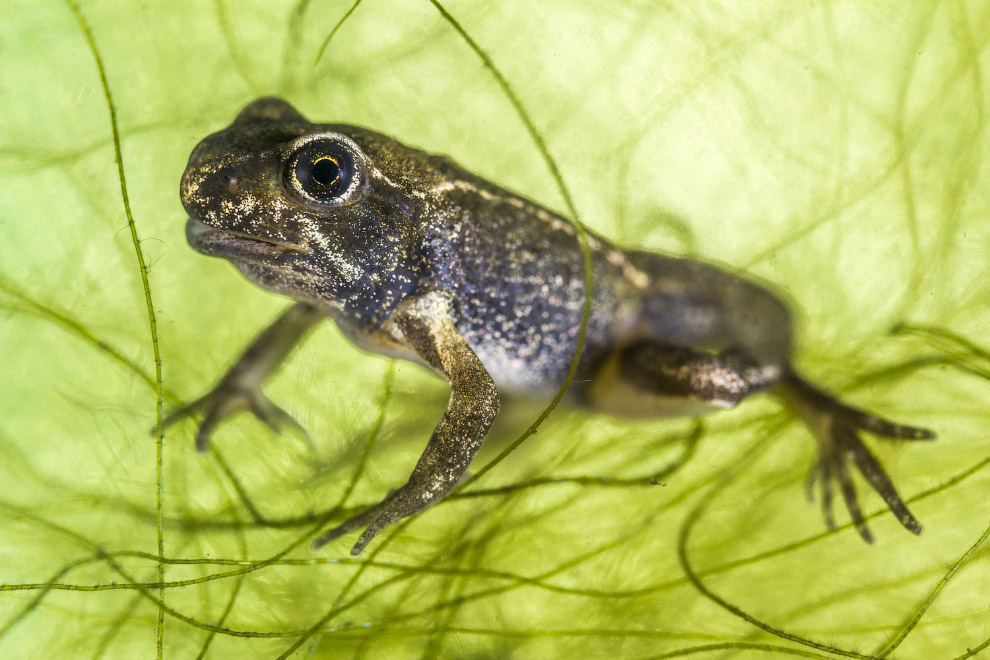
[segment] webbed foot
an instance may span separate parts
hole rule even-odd
[[[923,527],[906,506],[883,467],[861,440],[860,431],[895,440],[931,440],[937,436],[930,430],[897,424],[844,404],[806,382],[792,373],[783,382],[783,396],[802,418],[820,444],[820,457],[809,475],[808,486],[810,494],[815,482],[819,483],[823,515],[828,529],[835,529],[833,510],[833,484],[837,484],[853,523],[861,537],[870,544],[875,540],[864,519],[849,467],[850,460],[864,478],[884,500],[891,511],[906,529],[917,535],[922,533]]]

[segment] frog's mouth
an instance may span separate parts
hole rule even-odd
[[[243,261],[272,266],[285,262],[286,257],[308,255],[311,249],[305,244],[285,242],[267,238],[250,235],[240,232],[212,227],[191,216],[186,224],[186,234],[189,244],[203,255],[225,258],[232,261]]]

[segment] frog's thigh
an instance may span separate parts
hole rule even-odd
[[[718,354],[649,342],[641,342],[616,349],[605,359],[593,377],[586,394],[588,405],[597,410],[622,417],[653,417],[694,416],[733,406],[748,395],[765,388],[776,380],[776,370],[759,367],[739,354],[729,352]]]

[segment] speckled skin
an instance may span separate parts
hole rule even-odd
[[[248,106],[229,127],[204,139],[193,152],[181,183],[181,198],[190,218],[186,231],[190,244],[204,254],[226,258],[255,283],[300,302],[263,334],[214,390],[170,417],[169,422],[195,409],[207,413],[197,440],[203,449],[215,424],[237,409],[248,408],[274,427],[288,416],[261,395],[260,385],[307,329],[327,315],[360,347],[426,364],[451,382],[452,400],[409,481],[380,504],[323,535],[317,546],[357,527],[369,526],[352,552],[356,554],[384,527],[441,499],[462,477],[498,410],[498,391],[549,397],[562,386],[574,354],[584,303],[584,267],[574,226],[563,217],[468,172],[449,159],[410,148],[385,135],[355,126],[311,123],[279,99],[261,99]],[[858,440],[857,429],[897,438],[928,438],[932,433],[887,422],[839,403],[799,378],[789,364],[791,325],[786,307],[765,288],[729,272],[695,260],[619,248],[588,231],[594,281],[586,347],[569,394],[574,403],[614,414],[636,416],[695,414],[733,405],[752,393],[772,389],[801,414],[823,446],[819,468],[826,519],[831,526],[831,480],[837,480],[858,529],[869,540],[845,463],[851,458],[908,529],[921,532],[882,470]],[[322,148],[354,172],[334,179],[334,192],[310,179]]]

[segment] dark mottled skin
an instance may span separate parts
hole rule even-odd
[[[194,150],[182,179],[181,198],[190,218],[186,231],[191,245],[204,254],[227,258],[253,282],[299,302],[257,341],[210,393],[169,417],[169,422],[195,409],[207,414],[197,440],[204,449],[215,424],[236,410],[249,409],[274,427],[288,417],[261,394],[260,385],[309,327],[328,315],[361,348],[421,362],[449,380],[453,398],[409,481],[381,503],[323,535],[318,546],[358,527],[368,526],[352,553],[357,554],[382,528],[443,498],[463,475],[498,411],[498,391],[549,396],[562,385],[574,354],[584,303],[584,266],[574,226],[563,217],[466,171],[448,158],[410,148],[385,135],[350,125],[310,123],[282,100],[262,98],[246,108],[229,127],[204,139]],[[908,529],[922,531],[882,469],[860,442],[857,431],[905,439],[930,438],[931,432],[887,422],[839,402],[802,380],[790,366],[791,326],[787,308],[763,286],[698,260],[620,248],[588,231],[594,281],[586,347],[569,393],[574,403],[613,414],[633,416],[696,414],[733,405],[750,394],[771,389],[802,416],[823,447],[818,469],[826,521],[832,526],[832,481],[837,481],[857,528],[867,541],[871,538],[858,507],[847,464],[850,458]],[[324,151],[353,172],[313,183]]]

